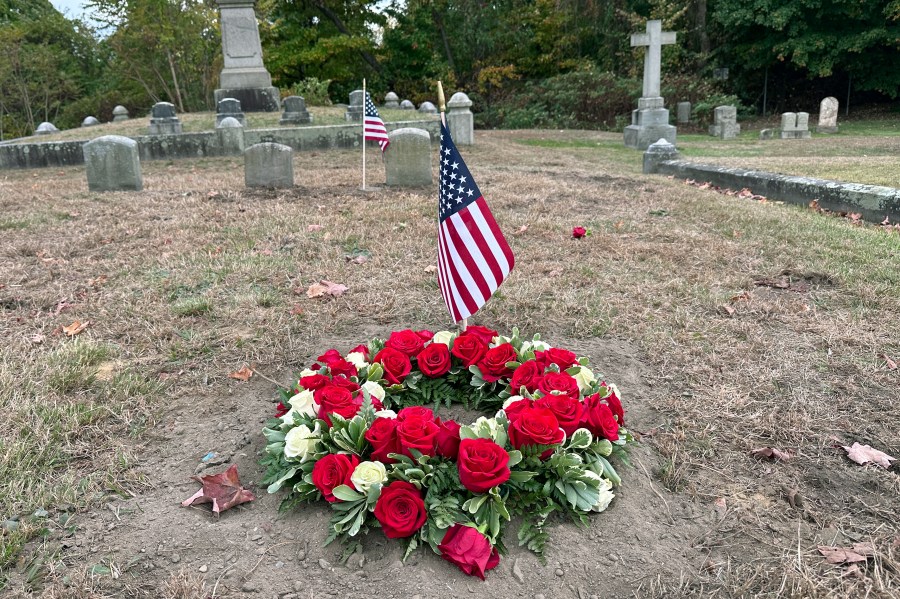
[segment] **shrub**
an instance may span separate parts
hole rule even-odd
[[[282,96],[285,97],[293,95],[301,96],[305,99],[307,106],[329,106],[332,104],[329,94],[329,87],[332,81],[330,79],[322,80],[312,77],[303,80],[286,89],[282,90]]]

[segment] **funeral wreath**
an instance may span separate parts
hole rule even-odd
[[[290,489],[282,508],[324,499],[334,511],[325,544],[341,539],[350,555],[362,534],[374,528],[405,544],[405,556],[424,544],[466,573],[484,578],[505,550],[503,532],[507,522],[520,517],[517,541],[542,557],[548,534],[545,529],[549,516],[559,514],[586,526],[589,513],[605,511],[620,480],[610,460],[623,459],[627,444],[634,440],[624,427],[624,412],[616,387],[601,380],[589,369],[588,360],[568,350],[547,345],[538,335],[523,340],[516,329],[509,338],[482,326],[470,326],[462,333],[403,330],[391,333],[387,340],[374,340],[345,354],[330,348],[285,391],[273,418],[266,422],[265,480],[269,493]],[[437,410],[457,403],[492,414],[467,424],[436,416]]]

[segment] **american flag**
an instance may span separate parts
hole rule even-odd
[[[442,122],[439,179],[438,277],[441,292],[451,316],[457,322],[472,315],[484,305],[508,275],[514,264],[513,254],[489,209],[485,200],[453,142],[446,126]]]
[[[364,140],[376,140],[379,144],[383,153],[390,143],[386,129],[383,121],[380,117],[372,100],[370,95],[367,91],[365,97],[364,122]]]

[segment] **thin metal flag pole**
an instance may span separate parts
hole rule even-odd
[[[366,94],[366,80],[364,77],[363,82],[363,101],[364,113],[362,119],[362,187],[362,191],[366,191],[366,143],[365,126],[366,128],[365,119],[365,106],[367,97]]]
[[[446,118],[445,114],[446,108],[445,98],[441,81],[437,81],[438,98],[439,110],[442,124],[446,127]],[[467,324],[468,318],[463,318],[459,324],[460,332],[465,332],[467,328]]]

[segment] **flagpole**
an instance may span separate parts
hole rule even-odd
[[[440,116],[442,124],[446,127],[446,115],[445,117],[446,106],[444,93],[441,80],[437,82],[438,101]],[[468,318],[463,318],[459,323],[460,332],[466,332]]]
[[[362,157],[362,191],[366,191],[366,147],[365,124],[365,105],[367,99],[366,92],[366,79],[363,77],[363,102],[364,112],[362,122]]]

